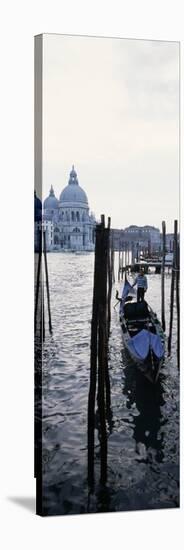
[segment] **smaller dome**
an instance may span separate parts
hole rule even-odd
[[[42,220],[42,205],[41,200],[37,197],[36,192],[37,191],[34,191],[34,217],[35,221],[38,221]]]
[[[58,200],[55,196],[53,187],[51,184],[51,187],[49,195],[45,200],[44,203],[44,209],[52,210],[57,209],[59,205],[59,201]]]

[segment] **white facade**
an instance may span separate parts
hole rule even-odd
[[[46,249],[53,249],[54,241],[54,225],[52,221],[48,220],[44,220],[43,222],[41,221],[35,221],[34,228],[34,241],[35,251],[39,251],[40,249],[40,242],[41,234],[42,236],[44,231],[46,235]],[[41,244],[42,248],[43,246],[43,241]]]
[[[80,187],[74,167],[72,167],[68,183],[61,193],[59,200],[55,197],[53,187],[51,187],[50,194],[44,201],[44,221],[48,224],[47,231],[47,245],[48,249],[79,251],[89,251],[94,250],[94,239],[96,222],[94,216],[89,213],[89,208],[87,196],[84,190]],[[52,221],[52,227],[47,223]]]

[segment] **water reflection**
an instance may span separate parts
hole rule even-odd
[[[100,398],[98,393],[97,398],[97,407],[96,412],[94,406],[94,396],[91,392],[92,383],[90,386],[88,400],[88,481],[90,494],[94,492],[95,474],[95,457],[94,459],[95,449],[94,441],[95,439],[95,429],[98,435],[100,467],[100,477],[101,485],[105,487],[108,476],[107,460],[108,452],[108,438],[112,432],[113,426],[113,415],[111,405],[111,389],[108,369],[109,367],[107,359],[106,366],[106,382],[108,378],[108,385],[105,385],[104,390],[104,398],[102,403],[100,405]],[[103,406],[103,410],[99,408]]]
[[[149,461],[148,450],[151,448],[156,450],[155,459],[158,462],[162,462],[164,455],[164,434],[159,432],[163,424],[162,407],[165,403],[164,396],[163,378],[160,377],[156,385],[151,384],[146,378],[131,365],[126,367],[124,370],[125,380],[124,378],[123,394],[127,396],[126,406],[130,410],[134,404],[139,414],[134,415],[134,419],[133,438],[135,439],[136,447],[135,447],[137,455],[139,456],[141,461]]]
[[[53,330],[53,337],[48,334],[48,319],[45,320],[47,329],[42,358],[42,367],[43,423],[42,438],[44,463],[43,468],[43,501],[45,514],[73,514],[89,512],[130,510],[178,506],[179,486],[179,451],[179,382],[176,361],[176,319],[174,314],[173,335],[173,355],[166,363],[156,387],[150,385],[122,354],[122,335],[117,312],[112,308],[111,336],[109,342],[109,369],[111,392],[111,408],[106,410],[107,448],[107,482],[104,486],[100,484],[100,434],[98,403],[95,408],[95,435],[94,448],[95,470],[95,485],[93,493],[89,492],[87,481],[87,417],[90,359],[90,342],[93,269],[93,257],[49,254],[48,258],[50,281]],[[157,312],[159,317],[160,275],[149,275],[149,303]],[[166,316],[169,316],[170,279],[166,277]]]

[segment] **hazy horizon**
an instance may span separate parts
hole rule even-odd
[[[161,221],[166,220],[167,232],[173,231],[174,220],[179,218],[179,43],[172,42],[51,35],[43,36],[43,197],[47,197],[52,184],[57,198],[67,184],[73,163],[77,172],[79,183],[87,194],[90,209],[99,220],[101,213],[111,217],[111,226],[117,228],[123,228],[130,225],[152,225],[161,229]]]

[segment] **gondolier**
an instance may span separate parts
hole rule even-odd
[[[147,282],[147,278],[144,273],[144,271],[145,270],[141,269],[132,286],[133,288],[136,284],[137,286],[137,302],[141,302],[144,301],[144,297],[145,293],[147,290],[148,286]]]
[[[134,301],[132,295],[136,291],[134,290],[125,276],[125,280],[120,299],[118,291],[116,291],[116,298],[120,304],[119,313],[119,318],[122,330],[124,346],[132,360],[140,371],[151,383],[155,384],[158,379],[160,370],[163,363],[165,350],[164,339],[164,334],[159,320],[158,319],[156,314],[144,299],[140,301]],[[140,277],[144,279],[144,273],[139,275],[134,283],[134,285],[139,283],[138,279]],[[145,286],[137,286],[144,291],[147,289],[147,279]]]

